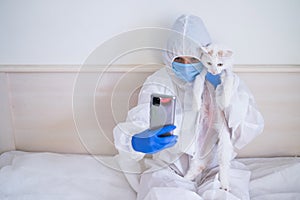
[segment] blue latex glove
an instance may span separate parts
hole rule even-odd
[[[218,74],[214,75],[209,72],[208,71],[205,77],[207,81],[208,80],[214,87],[215,89],[220,83],[221,85],[221,81],[220,74]]]
[[[166,148],[172,147],[172,146],[176,144],[177,140],[177,136],[175,135],[170,135],[164,136],[163,134],[169,133],[170,132],[176,128],[176,126],[172,125],[168,125],[161,128],[154,130],[150,130],[148,129],[140,133],[134,135],[131,142],[132,146],[135,151],[146,153],[153,154]]]

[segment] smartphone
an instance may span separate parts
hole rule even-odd
[[[150,112],[150,128],[151,130],[155,129],[160,128],[166,125],[174,125],[175,115],[176,98],[175,96],[160,94],[153,94],[151,95]],[[171,133],[167,133],[162,136],[173,134]]]

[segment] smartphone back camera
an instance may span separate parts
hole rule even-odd
[[[160,104],[160,98],[158,97],[153,97],[153,105],[155,106],[159,106]]]

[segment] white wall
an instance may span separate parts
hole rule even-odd
[[[235,52],[235,63],[240,65],[234,68],[251,89],[265,118],[266,126],[264,133],[240,154],[246,156],[299,155],[299,143],[300,97],[299,93],[300,67],[300,0],[253,0],[249,1],[231,0],[191,0],[187,1],[171,0],[127,0],[123,1],[107,0],[0,0],[0,152],[16,149],[30,151],[52,151],[74,153],[84,153],[86,145],[95,152],[107,154],[115,152],[112,140],[112,129],[116,123],[123,121],[130,106],[135,104],[137,90],[149,74],[154,72],[159,66],[137,69],[134,64],[139,63],[148,64],[153,61],[159,61],[160,53],[147,50],[136,52],[120,59],[118,63],[131,65],[116,66],[104,81],[93,85],[91,83],[103,68],[99,69],[98,73],[89,73],[94,79],[88,77],[83,85],[83,90],[89,83],[89,89],[98,93],[79,93],[79,97],[89,98],[85,106],[93,109],[94,101],[104,103],[95,109],[99,113],[105,134],[95,134],[84,126],[82,135],[77,133],[73,114],[75,113],[72,105],[74,84],[78,83],[77,74],[78,67],[89,58],[90,62],[107,60],[109,56],[117,56],[127,48],[133,48],[146,43],[150,44],[165,42],[154,32],[143,32],[144,41],[139,32],[127,35],[128,31],[144,27],[158,27],[169,28],[175,19],[183,13],[195,14],[203,18],[213,39],[232,47]],[[94,110],[79,107],[81,123],[88,126],[94,120]],[[122,104],[113,104],[114,98],[123,100],[129,98]],[[93,51],[108,40],[110,45],[102,45],[99,51]],[[111,112],[116,110],[120,117],[116,118]],[[92,113],[93,117],[86,117],[85,111]],[[120,34],[127,37],[116,37]]]
[[[120,33],[142,27],[162,27],[169,28],[174,20],[182,13],[188,13],[195,14],[203,18],[212,37],[216,41],[226,44],[235,50],[235,63],[244,65],[251,64],[289,65],[300,64],[300,22],[300,0],[253,0],[249,1],[231,0],[213,0],[209,1],[201,0],[192,0],[188,1],[178,0],[154,0],[150,1],[142,0],[128,0],[124,1],[110,0],[32,0],[0,0],[0,64],[82,64],[91,52],[103,42]]]

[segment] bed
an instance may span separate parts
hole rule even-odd
[[[146,77],[158,69],[154,67],[139,68],[124,66],[108,70],[104,74],[100,71],[87,71],[79,76],[77,67],[69,69],[62,66],[45,70],[45,66],[37,66],[26,68],[21,67],[1,67],[0,79],[0,199],[28,199],[32,200],[39,199],[135,199],[136,194],[127,182],[124,175],[119,171],[116,159],[117,152],[113,146],[112,129],[117,123],[124,120],[129,109],[136,104],[137,95],[140,87]],[[239,66],[234,69],[247,84],[254,95],[265,119],[265,127],[264,132],[245,148],[238,153],[238,159],[248,167],[251,172],[250,193],[253,200],[300,199],[300,160],[298,156],[300,152],[300,93],[294,91],[300,91],[300,70],[296,67]],[[81,78],[86,81],[79,85]]]
[[[66,154],[48,153],[31,153],[19,151],[11,151],[0,155],[0,162],[1,166],[0,175],[0,199],[86,199],[90,200],[95,199],[102,199],[117,200],[121,199],[132,200],[136,198],[136,194],[127,182],[123,174],[118,170],[118,166],[113,156],[97,156]],[[278,158],[255,158],[239,159],[242,163],[246,164],[251,171],[250,191],[251,199],[258,200],[270,199],[274,200],[291,199],[300,199],[300,158],[276,157]]]

